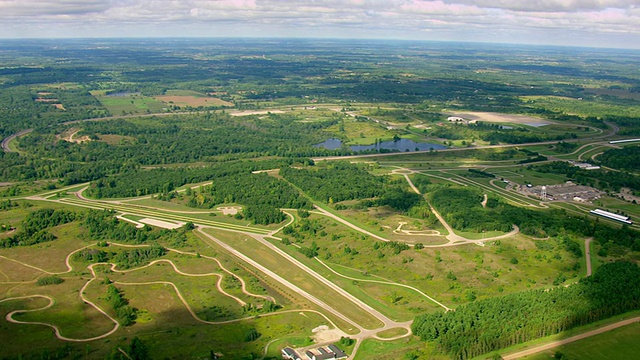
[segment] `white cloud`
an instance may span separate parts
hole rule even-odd
[[[589,10],[601,10],[611,8],[626,9],[638,6],[638,0],[529,0],[523,1],[519,0],[515,1],[511,0],[445,0],[447,3],[473,5],[486,8],[493,8],[517,11],[552,12],[573,12]]]
[[[42,36],[42,32],[34,32],[34,28],[58,29],[51,36],[230,36],[284,36],[412,38],[410,39],[534,42],[640,47],[640,41],[634,39],[640,35],[640,7],[637,0],[531,0],[525,1],[495,0],[228,0],[0,0],[0,37]]]

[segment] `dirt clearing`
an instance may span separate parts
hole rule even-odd
[[[454,116],[461,117],[468,120],[473,120],[498,123],[510,123],[527,125],[532,126],[542,126],[551,124],[550,121],[540,118],[531,116],[512,114],[506,114],[487,112],[458,112],[453,114]]]
[[[197,107],[201,106],[205,107],[212,106],[223,106],[232,107],[235,105],[232,103],[218,98],[212,97],[183,96],[173,95],[167,95],[165,96],[155,96],[154,98],[168,104],[171,104],[179,106],[186,106]]]

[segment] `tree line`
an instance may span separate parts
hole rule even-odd
[[[412,326],[412,331],[424,341],[434,340],[439,348],[454,359],[466,359],[524,342],[554,334],[632,310],[640,309],[640,269],[637,264],[626,262],[605,263],[591,277],[583,278],[576,284],[549,289],[534,290],[475,301],[459,307],[454,311],[421,315],[416,318]]]

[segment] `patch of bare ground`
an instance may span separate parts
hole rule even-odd
[[[239,116],[260,115],[265,115],[270,113],[274,114],[278,114],[285,113],[285,111],[279,110],[264,110],[256,111],[250,110],[247,110],[243,111],[236,111],[228,113],[232,116]]]
[[[551,123],[547,120],[537,117],[515,114],[505,114],[489,112],[457,112],[452,115],[464,118],[470,120],[484,121],[489,122],[504,123],[529,124],[547,125]]]
[[[153,98],[161,101],[165,103],[172,104],[180,106],[186,106],[197,107],[201,106],[205,107],[210,106],[223,106],[232,107],[235,105],[232,103],[218,98],[212,97],[200,97],[196,96],[174,95],[166,95],[162,96],[157,96]]]

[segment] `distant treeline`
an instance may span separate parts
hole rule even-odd
[[[576,284],[566,287],[562,286],[548,290],[540,289],[480,300],[459,307],[454,311],[421,315],[416,318],[412,326],[412,331],[424,341],[434,340],[439,348],[454,359],[468,359],[485,353],[554,334],[632,310],[640,309],[640,269],[637,264],[625,262],[603,264],[591,277],[583,278]]]

